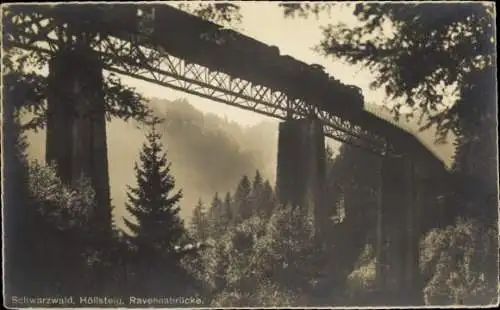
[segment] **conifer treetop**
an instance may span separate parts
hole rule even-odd
[[[134,167],[137,183],[136,187],[128,186],[126,209],[133,215],[135,222],[125,219],[125,223],[132,232],[135,245],[139,248],[144,247],[151,248],[165,252],[173,252],[185,233],[183,222],[180,218],[178,204],[182,197],[182,190],[175,190],[175,180],[170,171],[171,163],[167,160],[167,156],[161,141],[161,135],[157,130],[157,126],[161,121],[158,117],[148,121],[150,129],[146,136],[146,141],[143,145],[140,154],[140,160]]]

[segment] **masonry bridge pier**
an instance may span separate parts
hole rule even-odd
[[[363,95],[355,87],[343,84],[320,69],[285,55],[280,55],[278,50],[236,32],[164,5],[142,4],[118,5],[102,4],[103,15],[95,14],[97,6],[92,4],[93,22],[84,26],[103,31],[97,44],[68,45],[67,40],[55,39],[43,27],[33,28],[25,26],[47,20],[46,27],[68,29],[78,21],[65,11],[61,14],[58,7],[20,11],[7,17],[12,25],[19,25],[16,32],[6,34],[6,45],[45,53],[50,56],[46,161],[56,163],[59,175],[64,182],[73,183],[82,175],[89,177],[96,192],[98,204],[95,214],[102,227],[111,226],[111,216],[105,118],[106,106],[103,81],[103,70],[121,74],[283,120],[279,127],[279,137],[276,190],[281,204],[306,208],[315,218],[317,235],[326,232],[328,207],[324,197],[325,175],[325,136],[353,145],[380,156],[381,164],[377,227],[377,296],[383,296],[380,303],[398,305],[421,304],[422,286],[418,266],[418,242],[423,233],[439,223],[443,216],[437,200],[443,189],[447,175],[444,164],[413,135],[363,109]],[[80,14],[87,6],[79,5],[76,9]],[[49,42],[50,48],[38,42]]]
[[[423,233],[436,226],[444,218],[444,210],[440,207],[438,198],[443,193],[447,174],[440,162],[433,159],[434,155],[427,150],[421,148],[420,142],[410,134],[400,131],[391,131],[392,135],[387,136],[387,152],[381,154],[380,187],[377,215],[377,243],[376,247],[377,267],[377,290],[373,293],[382,304],[392,301],[397,304],[423,304],[422,293],[423,285],[419,269],[419,240]],[[277,190],[279,199],[282,204],[307,208],[314,214],[316,233],[321,235],[331,223],[328,219],[330,205],[324,200],[325,162],[325,147],[323,130],[320,121],[306,118],[283,121],[279,127],[279,137],[277,171]]]
[[[74,185],[82,176],[89,178],[95,190],[97,206],[93,213],[95,226],[100,228],[111,227],[110,193],[106,135],[105,104],[102,67],[98,54],[84,47],[67,50],[62,50],[55,54],[49,62],[47,127],[46,150],[46,163],[56,163],[56,171],[63,182]]]

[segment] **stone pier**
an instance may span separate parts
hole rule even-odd
[[[292,207],[300,207],[305,210],[314,217],[316,233],[320,231],[324,224],[325,220],[323,202],[323,192],[325,177],[325,143],[323,130],[320,122],[313,119],[298,119],[294,120],[287,120],[281,123],[279,127],[277,174],[277,182],[276,186],[278,198],[280,203]]]
[[[381,188],[378,213],[377,276],[377,290],[380,294],[380,302],[395,305],[413,305],[422,304],[419,270],[419,243],[420,231],[419,222],[421,205],[420,201],[421,195],[413,162],[408,156],[387,155],[382,159],[381,180]]]
[[[64,183],[72,184],[83,175],[89,178],[96,192],[97,209],[95,215],[100,223],[99,227],[109,227],[111,222],[109,178],[107,155],[106,128],[102,68],[97,54],[85,48],[61,51],[52,58],[49,64],[48,87],[49,85],[46,149],[46,161],[56,163],[57,172]]]

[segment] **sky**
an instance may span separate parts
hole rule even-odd
[[[340,7],[333,10],[330,19],[326,13],[321,15],[319,20],[314,17],[307,19],[284,19],[283,11],[276,3],[264,2],[246,2],[241,4],[242,23],[233,28],[264,43],[277,46],[280,50],[280,54],[290,56],[310,64],[319,64],[325,67],[325,71],[339,79],[346,84],[352,84],[361,88],[365,97],[372,103],[383,104],[384,94],[380,91],[373,91],[369,89],[369,84],[373,77],[368,71],[344,63],[321,56],[311,49],[320,42],[322,37],[321,25],[340,22],[355,25],[356,20],[349,9]],[[130,86],[134,87],[145,96],[169,99],[185,98],[197,108],[205,112],[210,112],[235,121],[243,125],[251,125],[270,118],[261,115],[195,96],[161,86],[127,77],[122,77],[124,82]]]

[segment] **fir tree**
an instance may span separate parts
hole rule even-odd
[[[222,227],[221,226],[219,220],[220,220],[223,213],[223,202],[220,198],[218,192],[216,192],[212,200],[210,208],[208,214],[208,218],[211,234],[211,235],[215,237],[219,235],[221,235],[219,234],[225,230],[220,228]]]
[[[264,218],[268,218],[274,205],[273,196],[273,190],[268,180],[264,181],[259,171],[257,169],[252,185],[252,191],[251,196],[252,204],[251,208],[253,213],[259,216]]]
[[[274,191],[269,181],[267,180],[266,180],[263,185],[260,202],[259,207],[259,214],[267,219],[269,219],[273,211],[276,204],[275,196],[274,195]]]
[[[223,214],[219,221],[223,227],[229,227],[232,223],[233,217],[233,213],[232,209],[233,203],[230,192],[227,192],[224,199],[223,206]]]
[[[251,205],[250,207],[251,211],[251,215],[257,213],[261,206],[260,206],[263,189],[263,180],[261,175],[259,171],[257,170],[255,174],[254,178],[252,182],[252,188],[250,196],[251,201]]]
[[[235,221],[240,222],[248,218],[252,215],[251,204],[251,196],[252,186],[248,178],[245,174],[242,178],[237,188],[234,196],[235,210]]]
[[[161,144],[161,136],[156,130],[157,118],[152,123],[152,130],[146,135],[147,143],[143,144],[142,150],[140,154],[140,166],[136,163],[135,167],[136,177],[138,185],[134,188],[129,186],[128,201],[126,208],[135,218],[135,223],[125,218],[125,223],[134,235],[129,237],[135,251],[134,262],[138,268],[137,272],[138,278],[136,282],[138,288],[145,289],[144,293],[164,292],[168,284],[175,286],[179,281],[178,277],[184,275],[179,266],[182,258],[179,249],[179,244],[185,236],[185,230],[182,221],[179,216],[179,208],[178,204],[182,196],[182,190],[175,191],[175,181],[170,172],[171,163],[167,161],[166,155]],[[166,279],[172,282],[165,283]]]
[[[191,228],[192,234],[195,239],[199,241],[204,241],[208,236],[208,224],[206,211],[202,201],[200,199],[194,209],[191,221]]]
[[[263,184],[263,180],[259,170],[257,170],[252,184],[252,190],[254,194],[259,193],[262,189]]]

